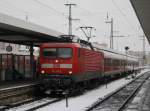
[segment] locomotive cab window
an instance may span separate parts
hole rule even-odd
[[[43,49],[43,56],[46,57],[54,57],[67,58],[71,58],[72,56],[72,49],[70,48],[47,48]]]
[[[70,48],[59,48],[57,49],[58,55],[58,57],[63,58],[71,58],[72,56],[72,49]]]
[[[46,57],[56,57],[57,53],[57,52],[56,48],[45,48],[43,51],[43,56]]]

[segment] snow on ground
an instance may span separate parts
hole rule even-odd
[[[105,84],[100,86],[96,89],[89,91],[88,91],[82,95],[76,97],[72,97],[68,99],[69,105],[66,109],[66,100],[63,100],[61,101],[50,105],[37,110],[35,111],[83,111],[93,104],[95,102],[100,98],[102,98],[110,93],[115,90],[131,81],[133,79],[127,79],[123,78],[112,82],[107,85],[107,89]],[[143,70],[141,73],[137,74],[139,75],[142,74],[150,70],[148,69]]]

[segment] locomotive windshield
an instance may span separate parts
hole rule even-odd
[[[70,48],[45,48],[43,51],[43,56],[46,57],[52,57],[57,58],[55,57],[66,58],[71,58],[72,56],[72,49]]]
[[[56,48],[45,48],[43,51],[44,58],[45,57],[56,57],[57,53],[57,52]]]
[[[58,48],[57,51],[58,49],[57,53],[58,51],[58,57],[65,58],[70,58],[72,55],[72,49],[70,48]]]

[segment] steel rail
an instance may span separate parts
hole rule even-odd
[[[142,82],[133,92],[126,100],[122,105],[122,107],[121,105],[118,109],[118,111],[122,111],[124,108],[128,103],[135,95],[139,90],[145,82],[149,77],[148,77],[143,81]]]
[[[41,108],[54,103],[58,102],[62,100],[62,98],[58,98],[58,99],[45,103],[32,108],[25,110],[26,111],[33,111]]]

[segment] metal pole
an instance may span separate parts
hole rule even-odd
[[[145,63],[145,36],[143,34],[143,67]]]
[[[128,64],[127,59],[127,49],[126,52],[126,71],[127,73],[127,68]]]
[[[68,107],[68,94],[66,92],[65,96],[66,100],[66,107]]]
[[[128,62],[127,57],[127,52],[129,49],[129,47],[127,46],[125,47],[126,55],[126,66],[125,64],[126,68],[125,67],[126,71],[125,69],[126,73],[127,71]]]
[[[113,18],[111,18],[111,47],[113,50]]]
[[[25,16],[26,22],[28,22],[28,15],[27,11]]]
[[[30,73],[33,77],[34,78],[35,78],[34,71],[33,73],[34,69],[33,71],[34,65],[33,67],[34,63],[34,57],[33,53],[34,51],[33,47],[33,43],[31,43],[30,48]]]
[[[15,72],[16,74],[15,67],[15,59],[14,54],[11,54],[12,58],[12,70],[13,80],[15,80],[16,78]]]
[[[72,35],[72,13],[70,12],[72,12],[71,8],[72,8],[70,4],[69,9],[69,35]]]
[[[66,103],[66,109],[69,105],[68,104],[68,93],[70,93],[66,90],[67,91],[63,92],[64,97],[65,95]]]
[[[105,78],[106,90],[107,88],[107,77],[105,77]]]
[[[72,35],[72,19],[73,21],[72,16],[72,6],[75,6],[77,4],[66,4],[64,5],[69,6],[69,16],[68,21],[69,19],[69,24],[68,35]]]
[[[110,39],[110,48],[113,49],[113,18],[111,18],[111,21],[106,21],[106,23],[110,23],[111,24],[111,28]]]

